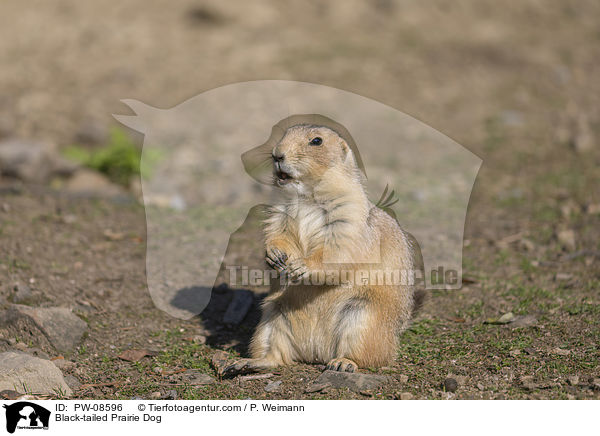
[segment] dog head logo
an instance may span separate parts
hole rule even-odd
[[[6,428],[9,433],[14,433],[17,428],[22,429],[48,429],[50,416],[50,411],[37,404],[25,401],[21,401],[8,405],[4,405],[6,417]]]

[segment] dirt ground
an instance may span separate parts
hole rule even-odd
[[[193,387],[181,379],[182,370],[193,368],[217,378],[210,361],[217,350],[225,350],[232,360],[244,353],[259,315],[258,300],[241,326],[232,329],[219,323],[231,296],[231,291],[215,291],[208,309],[200,316],[184,322],[155,309],[145,286],[145,214],[138,202],[75,197],[48,186],[24,184],[6,178],[0,186],[0,302],[8,306],[15,283],[29,284],[33,292],[32,305],[70,307],[89,324],[89,334],[71,357],[76,366],[68,371],[82,383],[74,397],[95,399],[161,396],[188,399],[242,398],[299,399],[394,399],[410,393],[415,399],[600,399],[600,146],[600,60],[599,3],[594,1],[455,1],[414,2],[395,0],[296,3],[258,2],[140,1],[91,3],[68,0],[29,3],[7,0],[0,5],[0,129],[3,135],[39,139],[61,147],[75,143],[90,130],[101,132],[115,123],[110,114],[128,112],[118,100],[132,97],[164,109],[206,90],[229,83],[262,79],[285,79],[318,83],[355,92],[404,111],[454,139],[483,159],[465,222],[464,275],[469,279],[460,291],[433,291],[401,342],[397,361],[389,367],[362,371],[388,375],[391,381],[380,389],[361,393],[332,389],[306,394],[306,388],[324,369],[315,365],[297,365],[275,371],[269,381],[282,380],[278,392],[265,393],[266,380],[219,380],[212,385]],[[132,347],[151,350],[153,355],[132,364],[116,356]],[[529,321],[525,325],[485,323],[510,312]],[[443,387],[447,377],[459,382],[456,390]],[[3,351],[11,346],[2,338]]]

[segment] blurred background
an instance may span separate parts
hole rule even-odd
[[[600,7],[595,1],[519,1],[498,3],[490,1],[432,1],[420,3],[399,0],[281,3],[272,1],[230,2],[119,2],[40,1],[27,4],[8,0],[0,5],[0,137],[5,139],[0,149],[0,174],[11,181],[40,182],[77,193],[139,193],[139,153],[142,137],[118,124],[110,114],[132,112],[119,101],[129,97],[159,108],[170,108],[202,92],[231,83],[254,80],[283,79],[316,83],[343,89],[384,103],[419,119],[463,145],[485,160],[473,197],[489,206],[518,202],[526,211],[523,220],[547,207],[549,189],[560,191],[553,193],[584,205],[598,203],[595,180],[590,178],[598,163],[600,33],[597,18]],[[487,221],[498,211],[488,207],[471,219]],[[486,237],[496,238],[497,229],[483,228]],[[103,173],[108,181],[84,168]],[[540,181],[551,185],[540,189]]]
[[[119,100],[133,97],[156,107],[169,108],[201,92],[233,82],[263,79],[285,79],[312,82],[340,88],[386,103],[421,120],[456,140],[490,162],[489,171],[501,164],[505,154],[519,155],[518,167],[500,168],[495,177],[497,190],[503,190],[524,172],[548,170],[548,165],[564,164],[563,155],[591,149],[598,127],[598,44],[598,2],[530,1],[493,2],[489,1],[434,1],[419,3],[399,0],[281,3],[270,1],[242,2],[159,1],[153,2],[82,2],[65,0],[30,2],[2,1],[0,19],[0,135],[39,140],[60,147],[76,144],[96,146],[110,142],[111,113],[128,113]]]
[[[63,144],[92,135],[85,127],[111,124],[110,113],[122,111],[121,98],[135,98],[166,109],[200,92],[233,82],[275,78],[313,82],[338,87],[387,103],[436,126],[470,147],[481,142],[476,134],[492,116],[507,124],[540,123],[557,127],[561,117],[570,118],[586,113],[587,123],[597,122],[597,110],[598,37],[597,2],[517,1],[500,4],[489,1],[432,1],[420,3],[399,0],[281,3],[271,1],[241,2],[160,1],[152,2],[82,2],[65,0],[29,2],[26,6],[20,1],[2,1],[0,20],[2,69],[0,73],[2,132],[31,137],[41,137]]]
[[[432,376],[423,383],[423,396],[436,397],[440,375],[455,369],[448,366],[455,356],[437,353],[443,346],[433,340],[452,331],[460,338],[484,320],[510,311],[543,319],[550,336],[539,334],[531,346],[548,351],[559,346],[574,349],[563,369],[545,369],[535,374],[556,378],[572,367],[590,376],[597,366],[598,312],[600,216],[600,25],[600,3],[595,0],[516,0],[512,1],[470,0],[416,2],[403,0],[277,2],[273,1],[152,1],[2,0],[0,8],[0,304],[23,302],[37,306],[65,306],[84,314],[90,325],[89,337],[78,348],[76,376],[92,384],[107,377],[98,355],[125,372],[123,378],[141,375],[120,365],[104,340],[110,336],[118,350],[160,342],[163,331],[182,328],[207,336],[209,345],[229,350],[247,342],[252,323],[241,337],[218,326],[232,296],[224,291],[213,295],[213,311],[199,324],[182,324],[156,312],[145,286],[145,211],[130,200],[140,196],[140,149],[143,136],[116,123],[111,114],[133,114],[120,99],[136,99],[158,108],[170,108],[202,92],[235,82],[270,79],[303,81],[335,87],[377,100],[412,116],[456,141],[484,159],[471,198],[465,228],[464,272],[470,280],[459,294],[435,294],[423,313],[426,324],[413,339],[416,345],[424,334],[433,335],[421,369]],[[460,358],[459,364],[486,389],[472,388],[476,394],[492,397],[507,388],[493,369]],[[133,392],[110,386],[94,387],[79,392],[87,397],[125,397]],[[15,333],[0,323],[0,348],[11,349]],[[474,330],[480,344],[498,335],[487,330]],[[533,363],[513,362],[514,371],[526,374]],[[539,395],[555,398],[567,393],[552,388]],[[46,343],[35,345],[51,356],[55,349]],[[211,350],[197,348],[194,352],[208,358]],[[503,338],[512,344],[513,336],[505,332]],[[509,397],[534,395],[520,391]]]

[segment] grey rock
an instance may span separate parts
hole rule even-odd
[[[511,323],[508,325],[512,328],[521,328],[535,326],[537,323],[537,319],[535,316],[531,315],[527,315],[523,316],[518,317]]]
[[[328,383],[335,388],[348,388],[356,393],[364,390],[375,389],[388,381],[388,377],[379,375],[357,373],[337,372],[339,371],[326,370],[315,380],[314,384],[324,384]]]
[[[74,376],[72,375],[67,375],[65,376],[64,377],[65,383],[74,391],[78,390],[81,385],[80,381]]]
[[[515,317],[513,313],[509,312],[504,314],[498,318],[490,318],[484,321],[485,324],[490,324],[501,325],[510,323],[514,321]]]
[[[316,382],[311,384],[305,389],[305,393],[313,393],[320,392],[332,386],[330,382],[322,383],[316,383]]]
[[[35,357],[38,357],[46,360],[50,360],[50,356],[48,354],[36,347],[32,347],[25,350],[25,352]]]
[[[50,341],[40,327],[36,324],[32,318],[15,309],[16,304],[0,312],[0,334],[5,337],[9,345],[15,348],[23,347],[20,351],[31,352],[29,348],[20,344],[23,342],[30,343],[41,350],[50,350],[54,348]],[[39,355],[38,357],[45,358],[45,355]],[[27,307],[25,306],[16,306],[19,307]],[[16,338],[20,338],[19,342]]]
[[[277,381],[273,381],[268,383],[264,388],[265,392],[270,392],[268,393],[277,392],[280,388],[280,384],[281,386],[282,382],[281,380]]]
[[[89,169],[81,168],[73,174],[71,178],[67,180],[64,186],[65,191],[79,196],[88,197],[118,197],[127,195],[124,189],[117,185],[116,185],[103,175],[95,171]]]
[[[27,182],[44,182],[57,175],[69,175],[75,170],[77,166],[67,161],[56,154],[51,147],[43,143],[12,138],[0,141],[0,175],[12,177]]]
[[[68,396],[72,395],[72,390],[65,381],[61,372],[52,362],[28,355],[29,354],[14,352],[5,352],[0,354],[0,390],[15,390],[29,393],[44,394],[55,394],[60,392]]]
[[[57,351],[65,353],[69,353],[74,350],[79,343],[87,329],[87,324],[73,313],[70,309],[57,307],[51,308],[36,308],[20,305],[13,305],[11,309],[31,318],[38,327],[43,331]]]
[[[239,376],[238,380],[241,383],[248,381],[253,380],[267,379],[272,377],[275,375],[272,373],[267,373],[263,374],[252,374],[243,376]]]
[[[252,292],[247,290],[235,290],[233,296],[233,297],[223,317],[223,321],[225,324],[236,325],[240,324],[250,309],[253,303],[254,297]]]
[[[513,322],[515,318],[512,312],[508,312],[501,316],[497,321],[497,323],[502,324]]]
[[[22,396],[23,394],[13,390],[4,390],[0,391],[0,398],[6,400],[15,400]]]
[[[177,399],[178,395],[178,394],[176,390],[168,390],[160,399],[173,400]]]
[[[443,383],[443,389],[447,392],[454,392],[456,391],[458,387],[458,383],[456,379],[452,378],[446,378]]]
[[[215,383],[215,379],[208,374],[202,373],[196,370],[189,370],[184,372],[182,377],[183,381],[188,383],[192,385],[206,385],[210,384]]]
[[[42,168],[46,153],[45,149],[46,147],[38,143],[24,141],[16,139],[8,139],[0,142],[0,174],[4,176],[14,177],[26,181],[42,181],[47,175],[47,171]]]
[[[63,371],[69,371],[75,368],[75,363],[69,360],[63,359],[56,359],[51,361],[56,365],[54,366],[56,366]]]

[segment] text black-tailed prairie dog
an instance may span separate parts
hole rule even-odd
[[[377,283],[369,272],[396,271],[409,272],[422,271],[422,260],[418,244],[393,218],[369,201],[363,185],[363,177],[353,152],[346,141],[334,130],[321,125],[297,124],[288,128],[272,150],[274,184],[288,195],[286,199],[271,207],[265,223],[266,262],[284,278],[264,301],[262,317],[250,344],[251,359],[244,359],[225,369],[228,374],[264,369],[299,362],[326,364],[328,369],[352,372],[361,367],[379,367],[389,364],[395,357],[399,333],[407,326],[413,310],[415,286],[411,281]],[[356,271],[367,272],[366,280],[343,280],[349,277],[356,278]]]

